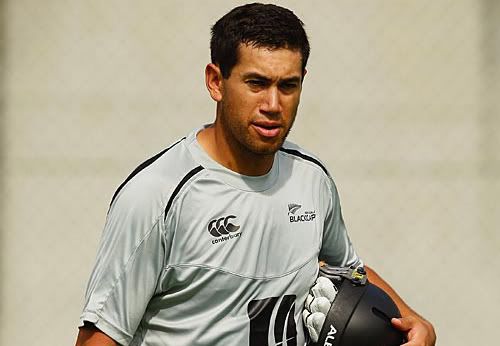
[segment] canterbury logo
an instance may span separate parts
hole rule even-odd
[[[301,205],[292,203],[287,205],[289,210],[288,214],[290,215],[291,214],[295,214],[296,211],[301,208]]]
[[[208,225],[208,230],[211,235],[215,237],[220,237],[224,235],[228,235],[237,231],[240,229],[240,226],[234,224],[229,221],[236,218],[233,214],[228,216],[224,217],[210,221]]]

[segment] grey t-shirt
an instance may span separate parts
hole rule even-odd
[[[116,191],[111,203],[97,256],[97,262],[88,283],[80,326],[87,320],[122,345],[247,345],[252,346],[303,345],[305,341],[301,313],[306,296],[317,275],[319,258],[333,265],[357,265],[361,263],[350,242],[342,219],[338,194],[333,181],[320,161],[288,141],[276,154],[272,168],[266,175],[257,177],[243,176],[227,169],[211,159],[198,144],[196,138],[198,130],[139,166]]]

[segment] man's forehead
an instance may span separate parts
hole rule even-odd
[[[265,47],[246,44],[241,44],[238,48],[238,61],[233,70],[237,70],[241,74],[246,74],[253,73],[268,77],[273,77],[288,78],[302,76],[302,56],[300,50],[296,49],[280,48]]]

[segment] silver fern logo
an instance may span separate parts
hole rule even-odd
[[[292,215],[295,214],[296,211],[302,207],[300,204],[299,204],[292,203],[288,204],[288,210],[289,208],[288,215]]]

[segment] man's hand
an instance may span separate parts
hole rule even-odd
[[[415,316],[409,316],[401,318],[395,318],[391,319],[392,325],[397,329],[406,333],[408,342],[401,346],[434,346],[436,341],[436,335],[433,326],[429,322],[422,318]]]
[[[326,316],[337,294],[338,290],[330,279],[321,276],[317,278],[314,286],[310,290],[305,303],[303,313],[303,320],[306,327],[313,342],[317,342],[319,338]]]
[[[389,284],[384,280],[372,269],[366,266],[365,267],[370,281],[384,290],[395,302],[404,317],[397,319],[393,318],[391,321],[392,325],[397,329],[404,332],[406,334],[408,342],[403,345],[405,346],[434,346],[436,341],[436,336],[435,331],[431,323],[421,317],[405,303]]]

